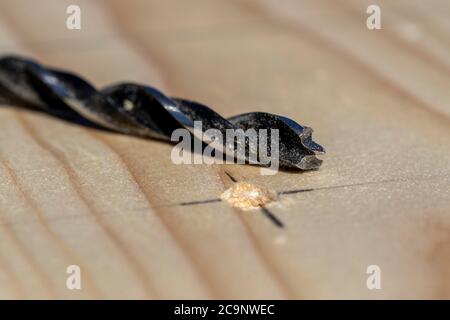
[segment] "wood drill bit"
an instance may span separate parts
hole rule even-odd
[[[285,117],[269,113],[257,112],[246,113],[226,119],[204,105],[188,100],[168,97],[153,87],[132,83],[120,83],[98,90],[92,85],[80,77],[71,73],[45,67],[30,59],[16,56],[7,56],[0,59],[0,102],[42,109],[52,114],[67,113],[83,117],[98,126],[127,134],[170,141],[173,130],[183,128],[195,135],[194,122],[201,121],[203,133],[209,129],[216,129],[225,134],[227,129],[242,130],[278,129],[279,135],[278,157],[280,166],[286,168],[297,168],[302,170],[317,169],[323,161],[316,157],[316,153],[325,153],[324,149],[312,140],[312,129],[300,125],[294,121]],[[246,141],[247,150],[257,150],[256,146],[249,145],[252,141]],[[230,150],[230,145],[223,145],[219,152]],[[207,144],[203,135],[194,136]],[[249,154],[244,155],[248,161]]]

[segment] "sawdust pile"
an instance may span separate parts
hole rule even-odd
[[[221,199],[226,201],[233,206],[243,210],[257,209],[277,199],[277,194],[265,188],[257,186],[253,184],[245,182],[240,182],[235,184],[220,195]]]

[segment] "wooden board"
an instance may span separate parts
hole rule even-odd
[[[261,176],[258,167],[231,165],[176,165],[171,162],[169,144],[90,129],[42,114],[9,106],[0,106],[0,298],[450,298],[450,94],[450,33],[448,1],[375,1],[382,7],[382,31],[366,29],[366,7],[374,1],[253,0],[231,1],[194,0],[190,1],[76,1],[82,13],[82,30],[66,30],[66,7],[74,1],[2,0],[0,4],[0,51],[29,55],[44,63],[76,71],[100,87],[121,80],[149,83],[172,95],[204,102],[225,116],[256,110],[283,114],[315,129],[314,138],[328,150],[320,170],[306,173],[280,172],[273,176]],[[278,227],[260,210],[242,212],[223,202],[192,203],[216,198],[233,183],[229,176],[277,191],[293,191],[267,207],[285,226]],[[66,289],[66,267],[79,264],[82,271],[82,290]],[[381,267],[381,290],[368,290],[366,269],[370,264]]]

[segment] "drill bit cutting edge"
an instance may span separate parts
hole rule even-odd
[[[153,87],[130,83],[120,83],[98,90],[89,83],[78,76],[68,72],[44,67],[33,60],[16,56],[0,57],[0,102],[40,108],[50,113],[69,112],[80,115],[96,125],[127,134],[170,141],[173,132],[178,129],[187,129],[196,138],[205,143],[211,142],[204,133],[213,128],[224,134],[227,130],[276,129],[278,133],[278,146],[276,151],[269,149],[269,153],[278,152],[279,165],[284,168],[297,168],[302,170],[317,169],[323,161],[317,158],[316,154],[325,153],[324,148],[313,141],[311,128],[302,126],[288,118],[270,113],[254,112],[239,115],[226,119],[204,105],[188,100],[168,97]],[[248,151],[243,157],[248,161],[252,152],[257,152],[256,142],[248,138],[245,142]],[[236,153],[232,146],[226,143],[212,145],[222,153],[232,153],[235,158]],[[202,131],[200,135],[194,129],[196,121],[202,123]]]

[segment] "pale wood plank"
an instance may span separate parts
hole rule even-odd
[[[86,28],[72,33],[63,27],[66,2],[42,1],[42,16],[31,16],[27,1],[1,2],[0,46],[29,54],[44,62],[73,69],[100,86],[123,79],[150,83],[170,93],[208,103],[225,116],[255,110],[280,113],[316,128],[315,137],[329,150],[321,170],[300,174],[281,172],[274,176],[260,176],[258,168],[247,166],[176,166],[170,162],[171,145],[92,130],[32,112],[1,107],[0,114],[0,156],[2,241],[0,248],[0,293],[6,297],[260,298],[440,298],[449,296],[448,260],[450,156],[448,93],[449,81],[446,64],[445,24],[420,19],[419,5],[399,12],[400,5],[381,4],[389,18],[382,31],[366,31],[364,4],[349,0],[331,4],[323,1],[235,1],[196,1],[189,5],[173,0],[160,4],[153,1],[80,1]],[[233,183],[227,174],[278,191],[312,188],[316,191],[286,195],[267,207],[284,223],[285,228],[276,227],[260,212],[241,212],[222,202],[179,206],[183,202],[213,199]],[[403,15],[414,18],[429,37],[425,48],[405,38],[395,21]],[[83,269],[83,291],[65,290],[65,266],[78,263]],[[367,265],[380,264],[383,274],[383,290],[370,292],[365,286]]]

